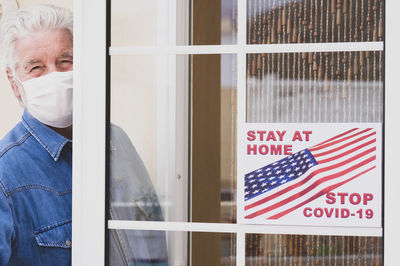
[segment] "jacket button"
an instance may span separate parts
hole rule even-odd
[[[72,244],[70,240],[66,240],[65,244],[68,246],[72,246],[70,245]]]

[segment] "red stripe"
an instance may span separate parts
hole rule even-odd
[[[313,155],[315,158],[329,154],[337,151],[347,147],[353,144],[361,141],[371,136],[376,134],[376,132],[374,132],[370,134],[357,139],[343,145],[335,148],[331,150],[317,154],[313,154]]]
[[[283,200],[265,208],[248,215],[244,218],[249,219],[250,219],[263,214],[280,207],[306,194],[314,188],[323,183],[333,179],[338,178],[355,170],[367,164],[376,159],[376,156],[373,156],[349,168],[335,174],[330,175],[322,178],[318,180],[308,187],[298,193],[295,194]]]
[[[368,128],[364,130],[357,133],[341,139],[328,143],[324,145],[323,145],[313,148],[308,149],[311,151],[311,152],[319,150],[324,148],[329,147],[336,144],[344,141],[356,136],[364,133],[372,129],[373,128]]]
[[[324,160],[317,161],[318,164],[321,164],[333,161],[334,160],[340,159],[342,157],[350,154],[373,143],[376,142],[376,139],[374,139],[370,141],[356,147],[341,154],[339,154],[335,156],[328,158]],[[372,149],[376,150],[376,147],[374,147],[370,149]]]
[[[312,197],[301,203],[287,210],[272,216],[266,219],[277,219],[297,209],[314,200],[330,191],[331,191],[343,185],[360,176],[376,168],[376,166],[374,166],[350,178],[339,183],[333,185],[322,190],[316,194]]]
[[[350,133],[358,129],[359,128],[354,128],[352,129],[347,131],[331,138],[318,144],[313,146],[312,148],[316,147],[331,141],[343,136],[348,134],[349,133]]]
[[[306,183],[312,178],[316,175],[324,172],[338,168],[346,164],[348,164],[368,154],[367,151],[362,152],[364,153],[358,154],[346,160],[333,165],[318,169],[311,173],[305,178],[304,179],[273,194],[251,204],[245,206],[245,210],[248,210],[255,207],[260,205],[279,196],[292,190]]]

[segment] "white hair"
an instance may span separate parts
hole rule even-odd
[[[73,37],[73,18],[71,12],[63,8],[50,5],[34,5],[19,9],[7,15],[2,19],[0,21],[0,63],[5,69],[9,68],[14,75],[15,73],[18,60],[15,50],[16,41],[20,38],[38,30],[67,30]]]

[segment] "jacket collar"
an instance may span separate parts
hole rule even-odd
[[[62,150],[67,143],[71,141],[50,128],[36,119],[25,109],[22,118],[22,123],[24,126],[41,145],[50,155],[54,160],[54,162],[58,160]]]

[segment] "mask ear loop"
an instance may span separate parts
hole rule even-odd
[[[17,99],[21,107],[22,108],[26,108],[27,103],[26,99],[26,95],[24,90],[23,87],[22,83],[17,77],[13,76],[12,79],[12,81],[18,89],[20,96],[21,97],[17,97]]]

